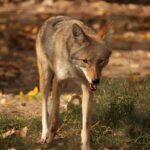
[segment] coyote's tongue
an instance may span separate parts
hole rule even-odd
[[[96,84],[92,83],[90,83],[89,86],[92,91],[95,91],[97,88]]]

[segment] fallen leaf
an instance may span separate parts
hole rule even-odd
[[[34,89],[27,93],[27,96],[32,97],[36,96],[37,95],[39,91],[38,92],[38,88],[37,85]]]
[[[6,138],[15,134],[15,128],[12,129],[2,134],[2,137],[5,138]]]
[[[37,100],[41,99],[41,95],[39,91],[37,86],[35,86],[33,90],[30,91],[26,94],[25,95],[23,91],[21,91],[19,92],[18,97],[23,97],[29,100],[33,99],[37,99]]]
[[[27,135],[28,127],[25,127],[19,130],[16,130],[15,134],[23,138],[25,138]]]
[[[9,137],[10,136],[14,135],[24,138],[27,136],[28,127],[24,127],[24,128],[19,129],[21,130],[16,130],[15,128],[11,129],[8,131],[2,134],[2,137],[5,138]]]

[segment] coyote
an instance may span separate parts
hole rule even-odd
[[[91,120],[91,116],[93,96],[93,91],[97,90],[97,85],[100,79],[102,68],[108,63],[111,52],[108,45],[109,40],[108,33],[108,29],[109,25],[104,25],[101,30],[97,33],[89,27],[82,22],[73,18],[65,16],[57,16],[49,19],[44,23],[39,32],[37,36],[36,43],[37,60],[39,72],[39,77],[40,91],[42,95],[43,99],[42,104],[42,134],[41,138],[42,142],[47,143],[51,143],[55,135],[58,128],[59,108],[59,100],[62,88],[62,84],[66,79],[72,79],[78,82],[81,86],[83,94],[82,99],[82,114],[81,149],[84,150],[90,150],[89,134]],[[50,99],[50,106],[48,109],[48,98],[51,92],[52,99]]]

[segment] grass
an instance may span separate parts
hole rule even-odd
[[[40,134],[41,125],[40,118],[31,118],[12,116],[10,117],[6,116],[2,116],[1,114],[0,119],[0,124],[1,122],[0,131],[1,134],[6,132],[13,128],[18,129],[18,130],[22,128],[27,126],[29,128],[29,132],[28,133],[27,138],[22,138],[18,136],[12,136],[5,138],[0,137],[0,148],[2,148],[2,150],[7,150],[9,148],[14,148],[18,150],[26,150],[35,149],[35,148],[37,145],[37,137],[40,136],[39,132]]]
[[[105,149],[118,150],[150,150],[150,85],[150,80],[149,78],[136,81],[132,79],[117,78],[115,79],[102,79],[101,85],[97,91],[94,100],[93,113],[93,117],[91,131],[91,141],[93,150],[101,150]],[[41,131],[41,121],[40,117],[31,117],[3,116],[1,113],[0,120],[0,135],[10,129],[14,128],[19,129],[23,127],[27,126],[29,130],[26,138],[22,138],[17,136],[11,136],[4,139],[0,136],[0,146],[3,150],[7,150],[9,148],[15,148],[18,150],[34,150],[40,148],[40,146],[38,143]],[[67,111],[61,114],[61,126],[59,130],[56,138],[52,144],[48,149],[53,150],[72,150],[80,150],[80,140],[81,118],[81,106],[74,106],[70,104]]]

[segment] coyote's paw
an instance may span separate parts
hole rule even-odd
[[[49,144],[53,141],[54,135],[55,134],[48,134],[44,137],[41,137],[41,144]]]
[[[42,145],[43,144],[47,144],[47,137],[43,138],[43,136],[40,141]]]
[[[48,144],[52,141],[50,141],[48,135],[47,134],[41,137],[41,144]]]
[[[55,135],[55,134],[51,132],[52,133],[48,133],[46,137],[46,143],[50,144],[53,140]]]
[[[46,143],[48,130],[49,129],[45,128],[42,130],[41,141],[41,143],[44,143],[42,144]]]

